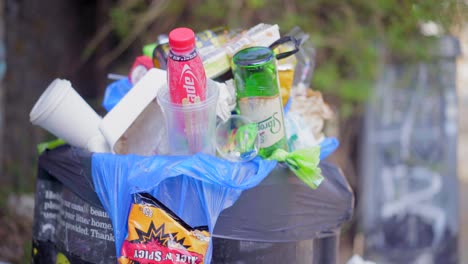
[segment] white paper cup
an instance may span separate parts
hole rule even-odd
[[[86,148],[89,140],[98,133],[100,133],[98,128],[101,118],[86,102],[72,87],[71,83],[67,80],[55,79],[48,87],[40,97],[34,106],[30,113],[30,120],[34,125],[38,125],[67,142],[71,145],[79,147]]]

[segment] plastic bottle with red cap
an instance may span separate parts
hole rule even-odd
[[[170,50],[168,58],[167,71],[167,79],[169,88],[169,92],[172,103],[186,105],[204,101],[206,96],[206,76],[202,61],[197,52],[195,44],[195,34],[190,28],[176,28],[169,33],[169,44]]]

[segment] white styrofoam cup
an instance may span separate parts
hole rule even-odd
[[[34,106],[30,113],[30,120],[34,125],[38,125],[67,142],[71,145],[79,147],[86,148],[90,139],[99,133],[99,125],[101,118],[74,89],[69,81],[60,79],[55,79],[42,94]]]

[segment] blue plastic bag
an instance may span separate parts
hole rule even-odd
[[[331,137],[327,137],[319,144],[320,146],[320,160],[324,160],[325,159],[333,153],[339,146],[339,141],[337,138]]]
[[[130,82],[128,78],[123,78],[125,79],[118,80],[112,83],[107,86],[102,104],[102,105],[107,111],[111,111],[114,106],[124,97],[133,86],[131,82]]]
[[[92,158],[92,173],[95,190],[104,207],[112,220],[117,256],[120,256],[122,244],[127,235],[127,221],[133,194],[147,192],[174,212],[190,226],[198,226],[207,225],[211,234],[218,217],[222,210],[231,206],[238,198],[243,190],[251,188],[258,184],[273,170],[277,163],[276,161],[267,161],[257,157],[253,161],[242,163],[234,163],[204,154],[198,154],[191,156],[158,156],[146,157],[131,155],[96,154]],[[210,247],[205,258],[205,263],[210,263],[212,246],[210,241]]]

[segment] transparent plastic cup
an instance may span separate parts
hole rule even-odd
[[[168,86],[162,87],[157,96],[157,100],[163,111],[165,117],[168,140],[169,155],[188,155],[200,152],[215,155],[216,110],[219,91],[215,82],[208,80],[207,84],[206,99],[201,102],[185,105],[172,103],[169,95]]]
[[[237,115],[233,115],[225,121],[218,124],[216,130],[216,147],[218,155],[227,160],[235,162],[244,162],[252,160],[257,156],[259,148],[259,141],[257,123],[253,122],[245,116]]]

